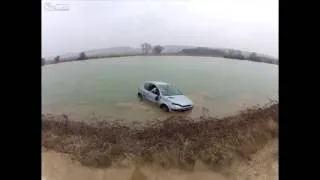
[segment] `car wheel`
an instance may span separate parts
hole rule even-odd
[[[161,105],[160,108],[165,112],[169,112],[169,108],[165,105]]]
[[[141,94],[139,92],[137,95],[139,100],[142,101],[143,101],[143,98]]]

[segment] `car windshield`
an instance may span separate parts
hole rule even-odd
[[[163,96],[171,96],[178,95],[182,95],[184,94],[173,86],[171,85],[158,85],[159,88]]]

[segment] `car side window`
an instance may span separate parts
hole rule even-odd
[[[154,85],[152,85],[151,88],[151,90],[150,90],[153,94],[157,95],[161,94],[159,92],[159,89]]]
[[[153,92],[155,90],[156,86],[152,84],[151,84],[149,88],[149,91]]]
[[[155,94],[159,96],[160,94],[159,89],[157,87],[156,90]]]

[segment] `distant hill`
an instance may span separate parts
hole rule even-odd
[[[177,53],[184,49],[194,48],[197,46],[188,46],[172,45],[166,45],[162,47],[164,47],[164,51],[163,49],[162,53]]]
[[[224,57],[225,53],[226,55],[226,50],[212,48],[204,47],[195,47],[197,48],[192,48],[182,49],[180,53],[184,54],[184,55],[201,56],[205,56],[220,57]]]
[[[137,48],[125,47],[126,46],[122,47],[113,47],[109,48],[99,49],[94,50],[86,51],[85,52],[88,57],[97,56],[113,55],[132,54],[136,54],[141,53],[141,50]]]

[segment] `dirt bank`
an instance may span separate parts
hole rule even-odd
[[[278,134],[278,104],[274,104],[267,107],[261,108],[248,109],[234,116],[219,119],[210,117],[203,117],[199,119],[189,119],[185,117],[170,117],[161,121],[157,120],[151,121],[146,125],[136,124],[127,124],[116,122],[111,123],[107,121],[97,122],[90,124],[79,122],[69,120],[67,116],[48,116],[44,115],[42,119],[42,148],[68,154],[75,160],[85,166],[102,168],[109,167],[129,167],[133,164],[137,164],[165,168],[176,168],[186,170],[192,170],[198,161],[206,165],[209,169],[214,170],[228,169],[236,161],[246,161],[251,159],[251,155],[257,152],[271,140],[274,140]]]
[[[278,143],[275,139],[267,143],[261,150],[251,156],[251,160],[247,161],[235,162],[233,164],[229,169],[229,173],[225,173],[221,172],[208,170],[209,168],[198,162],[196,164],[192,171],[187,172],[176,169],[166,169],[145,167],[139,168],[135,167],[119,168],[106,168],[98,169],[85,167],[74,161],[72,161],[68,155],[51,151],[43,152],[42,155],[42,180],[67,180],[72,179],[83,180],[87,179],[98,180],[114,179],[121,180],[191,180],[195,179],[198,180],[225,180],[229,179],[234,180],[266,180],[264,179],[274,180],[278,179],[278,159],[277,155],[278,151]]]

